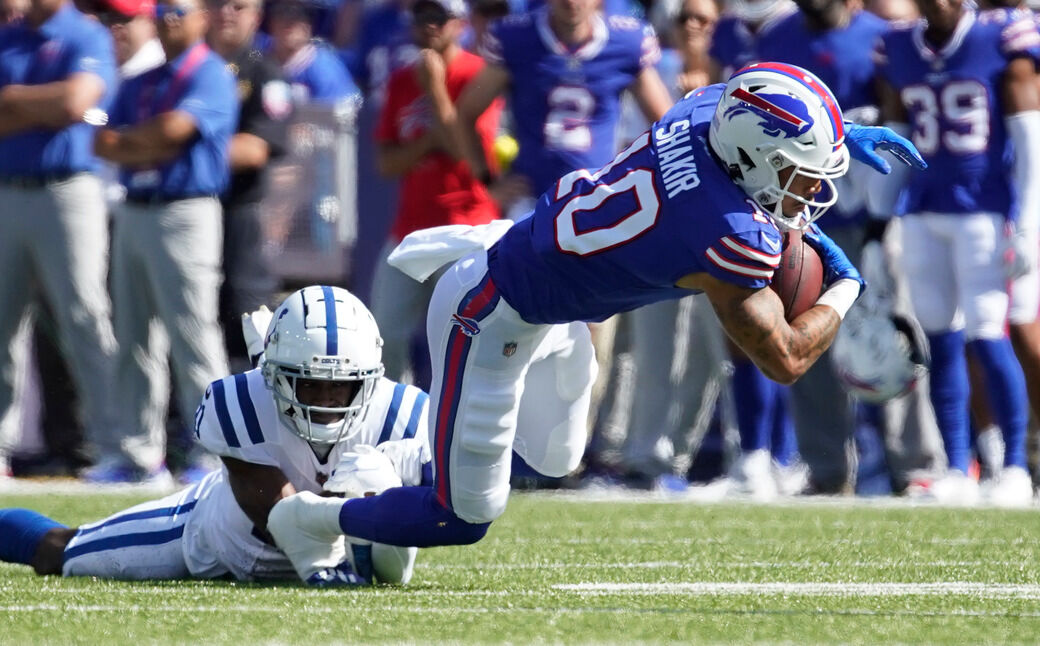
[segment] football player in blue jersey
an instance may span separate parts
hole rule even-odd
[[[492,25],[481,50],[488,64],[458,100],[458,144],[477,177],[492,182],[483,155],[477,154],[475,122],[495,98],[507,90],[519,150],[505,184],[525,184],[530,195],[539,195],[561,176],[578,168],[596,168],[610,161],[615,152],[615,133],[620,113],[619,100],[622,91],[630,89],[650,122],[660,118],[671,105],[671,99],[654,67],[660,56],[658,41],[651,28],[634,17],[602,14],[598,0],[548,0],[545,7],[530,13],[509,16]]]
[[[790,0],[730,0],[726,5],[726,9],[716,26],[709,51],[713,69],[712,78],[716,81],[728,79],[734,71],[756,60],[756,48],[759,35],[777,22],[795,11],[795,4]]]
[[[913,131],[913,140],[929,163],[929,171],[912,176],[894,210],[906,214],[903,220],[904,265],[915,310],[931,346],[931,396],[949,460],[949,476],[933,483],[927,493],[938,500],[970,504],[979,498],[979,486],[967,474],[970,452],[968,410],[969,386],[964,347],[974,352],[984,372],[988,396],[1006,443],[1004,469],[982,494],[992,504],[1015,506],[1030,504],[1034,492],[1026,469],[1025,436],[1028,414],[1023,373],[1005,330],[1009,312],[1008,280],[1036,266],[1037,220],[1040,215],[1040,182],[1035,181],[1040,157],[1040,100],[1037,96],[1036,60],[1040,53],[1040,39],[1030,13],[1004,9],[979,12],[962,0],[918,0],[924,20],[885,35],[880,54],[884,118]],[[1025,305],[1035,316],[1039,294],[1034,285]]]
[[[742,69],[725,85],[707,86],[688,95],[603,168],[568,172],[542,195],[532,216],[518,222],[424,230],[408,235],[389,260],[413,276],[426,276],[459,257],[437,282],[426,322],[434,367],[430,429],[435,474],[433,487],[397,487],[371,497],[340,502],[302,493],[278,502],[310,535],[338,532],[379,543],[426,546],[477,542],[507,506],[511,449],[543,475],[563,476],[576,467],[584,450],[589,397],[596,366],[586,327],[577,321],[594,321],[647,304],[704,291],[728,334],[771,378],[788,383],[798,379],[827,348],[863,285],[858,272],[838,246],[812,224],[836,199],[833,181],[847,171],[850,155],[886,167],[874,148],[887,147],[908,159],[917,154],[909,142],[884,128],[846,126],[832,93],[808,71],[780,64],[759,64]],[[788,323],[779,297],[767,287],[781,256],[783,228],[799,228],[823,259],[826,289],[814,306]]]
[[[259,368],[215,381],[209,387],[195,417],[195,437],[207,449],[220,456],[224,466],[188,488],[155,501],[143,503],[98,522],[72,529],[27,509],[0,509],[0,560],[31,565],[37,573],[124,579],[163,579],[233,577],[240,580],[302,580],[316,586],[367,584],[376,581],[407,583],[417,550],[331,536],[323,545],[308,544],[307,555],[280,540],[279,527],[292,521],[270,512],[279,499],[299,491],[356,496],[407,483],[431,482],[426,412],[428,396],[419,389],[382,378],[381,339],[374,318],[357,298],[341,288],[314,285],[292,293],[273,314],[264,310],[253,314],[246,329],[264,352]]]
[[[731,490],[762,500],[776,496],[775,475],[783,472],[771,467],[768,450],[777,415],[783,415],[788,398],[795,423],[787,426],[797,432],[797,444],[809,473],[808,492],[830,494],[848,492],[855,477],[855,463],[850,452],[856,421],[854,409],[828,361],[819,362],[791,391],[767,379],[751,362],[734,352],[733,395],[736,406],[742,453],[730,470]],[[756,58],[800,66],[813,72],[833,90],[848,120],[869,125],[877,123],[877,101],[874,89],[874,44],[888,28],[887,22],[845,0],[794,0],[799,10],[777,19],[758,32]],[[840,198],[828,217],[828,232],[858,265],[865,222],[864,199],[865,167],[851,171],[839,184]]]

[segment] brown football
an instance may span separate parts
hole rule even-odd
[[[782,300],[786,320],[791,321],[812,307],[816,302],[822,291],[823,281],[823,269],[821,260],[815,250],[803,241],[801,231],[792,230],[784,234],[780,264],[775,271],[770,286]]]

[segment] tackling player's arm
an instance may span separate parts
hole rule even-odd
[[[295,489],[281,469],[273,466],[253,464],[223,455],[222,460],[227,469],[229,482],[234,496],[239,506],[259,531],[267,533],[267,520],[271,510],[278,501],[296,493]]]
[[[87,72],[78,72],[63,80],[37,85],[8,85],[0,89],[0,137],[36,128],[61,129],[83,120],[85,112],[99,103],[105,90],[105,83],[98,75]]]
[[[186,145],[195,137],[198,131],[194,117],[185,111],[174,110],[158,114],[154,117],[135,125],[123,128],[100,128],[95,135],[95,154],[117,164],[129,166],[151,166],[169,161],[178,156]]]
[[[834,308],[819,303],[789,323],[785,320],[783,306],[779,297],[769,287],[754,289],[727,282],[704,273],[690,274],[679,281],[676,286],[701,290],[707,295],[728,335],[769,378],[783,384],[791,384],[807,371],[832,342],[841,324],[841,319]]]

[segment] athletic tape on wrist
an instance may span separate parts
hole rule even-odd
[[[815,305],[826,305],[834,309],[842,320],[846,314],[858,297],[860,292],[860,283],[853,279],[846,278],[837,281],[820,296]]]

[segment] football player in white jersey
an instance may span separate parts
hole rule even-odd
[[[299,579],[314,585],[355,585],[379,581],[405,584],[410,578],[417,550],[352,540],[342,536],[291,560],[279,546],[278,532],[268,532],[268,515],[279,500],[300,491],[358,497],[393,486],[432,482],[427,434],[427,394],[416,388],[384,379],[381,359],[382,341],[374,318],[357,297],[338,287],[310,286],[291,294],[272,315],[259,368],[214,381],[196,412],[195,434],[199,443],[222,458],[223,466],[195,485],[161,499],[137,505],[98,522],[72,529],[27,509],[0,509],[0,560],[31,565],[37,573],[124,579],[214,578],[230,574],[240,580]]]

